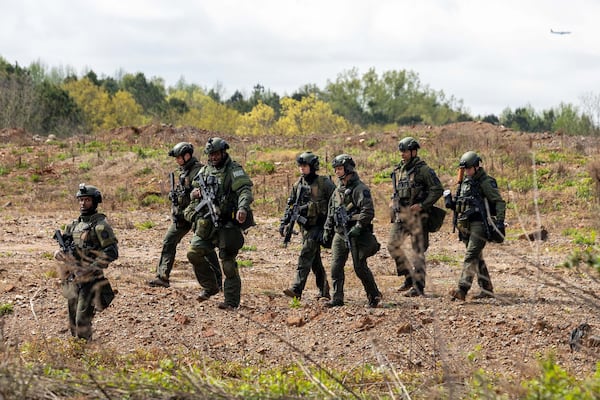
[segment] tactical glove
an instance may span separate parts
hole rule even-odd
[[[445,190],[443,194],[444,199],[445,203],[445,207],[448,209],[450,209],[454,210],[455,208],[455,204],[452,198],[451,191],[449,190]]]
[[[332,232],[325,230],[324,232],[323,230],[320,240],[320,242],[323,247],[328,249],[331,248],[332,244],[333,236],[333,232]]]
[[[505,237],[505,224],[503,220],[499,220],[495,222],[495,228],[497,229],[493,229],[491,241],[495,242],[496,243],[501,243],[504,241]]]
[[[504,238],[505,234],[505,224],[503,220],[500,220],[496,222],[496,226]]]
[[[362,231],[362,227],[358,224],[357,224],[353,226],[348,233],[348,236],[351,237],[359,237]]]

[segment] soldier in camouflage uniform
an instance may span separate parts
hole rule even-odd
[[[404,296],[411,297],[424,295],[426,277],[425,254],[429,245],[429,232],[427,228],[427,219],[433,206],[443,193],[443,187],[435,172],[422,160],[418,157],[417,152],[420,147],[419,143],[412,137],[405,137],[399,143],[399,149],[403,160],[394,170],[392,176],[394,183],[394,191],[391,214],[392,222],[388,243],[388,250],[395,263],[398,276],[404,276],[404,282],[399,291],[408,291]],[[408,236],[411,236],[411,243],[414,256],[410,261],[402,247]]]
[[[244,230],[254,224],[250,206],[253,200],[252,182],[240,164],[231,159],[227,151],[229,144],[222,138],[215,137],[208,140],[204,151],[208,156],[208,165],[202,167],[192,183],[191,202],[184,212],[184,218],[193,225],[194,233],[187,256],[193,266],[196,277],[202,288],[198,301],[205,301],[220,291],[212,260],[216,257],[215,248],[219,249],[219,255],[225,277],[223,286],[224,300],[218,307],[227,310],[232,310],[240,306],[241,282],[236,257],[244,242]],[[201,181],[205,184],[203,189]]]
[[[68,299],[68,310],[71,335],[88,341],[92,339],[92,321],[96,311],[100,312],[110,305],[114,297],[114,293],[108,280],[104,277],[103,270],[108,267],[109,263],[118,258],[118,241],[104,214],[97,212],[97,205],[102,202],[102,194],[95,186],[80,184],[76,196],[79,202],[81,216],[66,227],[62,235],[63,244],[69,244],[54,254],[55,259],[64,263],[61,267],[62,289],[63,295]]]
[[[169,278],[174,264],[177,247],[180,242],[183,238],[192,228],[192,224],[184,219],[183,212],[190,202],[190,193],[192,189],[191,183],[193,178],[198,172],[203,165],[193,156],[194,148],[192,144],[187,142],[180,142],[171,149],[168,154],[170,157],[174,157],[178,167],[174,172],[175,186],[168,195],[172,203],[172,222],[167,231],[163,240],[163,244],[160,258],[156,272],[156,277],[147,283],[153,287],[163,287],[168,288],[170,285]],[[214,259],[211,260],[211,265],[216,265],[215,272],[220,286],[222,279],[220,267],[218,267],[218,259],[214,253]]]
[[[281,221],[279,231],[282,237],[286,237],[286,229],[290,229],[291,207],[296,203],[301,211],[300,216],[307,218],[304,224],[297,221],[302,233],[302,248],[298,260],[296,276],[291,288],[283,290],[285,295],[300,299],[310,271],[314,272],[319,294],[317,298],[323,298],[330,299],[329,287],[325,270],[322,262],[319,238],[322,236],[324,223],[327,216],[327,208],[329,199],[336,187],[329,177],[318,175],[319,165],[319,158],[311,152],[305,152],[296,157],[297,164],[302,175],[298,181],[294,184],[288,201],[288,208]]]
[[[473,298],[493,297],[493,285],[482,252],[488,241],[500,242],[504,240],[505,230],[504,222],[506,205],[499,192],[496,180],[488,175],[480,165],[481,159],[474,151],[468,151],[460,158],[460,168],[464,170],[464,177],[459,185],[457,196],[453,199],[449,193],[445,195],[446,207],[453,209],[457,216],[457,225],[459,232],[459,238],[466,244],[466,252],[463,264],[463,270],[456,289],[451,292],[452,300],[465,300],[467,294],[471,287],[474,278],[477,277],[481,292]]]
[[[344,267],[349,255],[352,256],[354,271],[362,283],[367,295],[369,307],[377,307],[383,296],[377,286],[373,275],[367,264],[367,258],[373,255],[378,251],[380,246],[373,234],[374,205],[370,190],[360,179],[355,169],[355,162],[349,154],[340,154],[333,159],[332,165],[338,178],[338,186],[329,201],[327,218],[324,228],[322,243],[332,248],[332,260],[331,273],[333,288],[333,299],[325,303],[326,307],[336,307],[344,305],[344,286],[345,278]],[[349,220],[344,223],[345,217]]]

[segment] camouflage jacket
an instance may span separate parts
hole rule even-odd
[[[477,220],[481,219],[479,212],[471,212],[476,205],[477,201],[483,201],[487,199],[490,209],[490,214],[498,220],[504,221],[505,217],[506,205],[499,192],[496,180],[487,174],[483,168],[479,168],[472,177],[465,177],[461,183],[458,197],[456,201],[456,210],[460,216],[464,216],[471,220]]]
[[[203,165],[197,174],[201,174],[205,182],[211,186],[211,190],[215,196],[214,202],[219,212],[219,221],[225,223],[234,221],[236,213],[240,208],[250,212],[250,207],[253,200],[252,188],[253,184],[250,178],[243,169],[242,166],[228,156],[221,168],[217,168],[210,165]],[[184,218],[188,221],[194,223],[199,214],[195,210],[196,205],[201,201],[194,198],[184,212]],[[194,179],[191,184],[194,188],[199,186],[198,180]]]
[[[93,268],[106,268],[110,262],[118,258],[118,241],[104,214],[100,213],[95,213],[91,215],[82,215],[65,228],[64,236],[71,236],[75,247],[74,255],[78,261],[80,265]]]
[[[348,229],[352,226],[358,223],[364,228],[371,228],[373,219],[375,214],[374,205],[370,190],[359,178],[358,173],[354,172],[345,185],[340,180],[336,189],[329,200],[328,207],[328,213],[325,225],[325,230],[330,232],[334,230],[339,233],[343,233],[343,227],[336,226],[334,217],[336,209],[340,206],[343,206],[351,217],[351,221],[346,228]]]
[[[443,187],[434,170],[429,167],[425,162],[418,157],[413,157],[407,164],[401,163],[394,169],[396,188],[393,196],[394,202],[393,207],[395,212],[399,212],[401,207],[406,207],[415,204],[420,204],[425,212],[430,209],[443,194]]]
[[[330,198],[336,187],[328,176],[313,175],[312,179],[301,176],[299,180],[293,185],[288,202],[288,206],[292,206],[296,201],[298,195],[298,191],[303,188],[305,195],[298,199],[299,204],[302,208],[301,215],[307,218],[306,227],[310,227],[316,225],[323,226],[328,212],[328,203]]]
[[[173,207],[172,212],[174,216],[183,216],[183,212],[190,202],[190,193],[192,189],[192,181],[203,165],[202,163],[198,161],[196,157],[191,157],[184,165],[177,168],[174,172],[176,179],[175,195],[177,196],[177,204],[179,205]]]

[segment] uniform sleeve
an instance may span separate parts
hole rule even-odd
[[[325,198],[330,199],[336,188],[336,187],[332,180],[329,178],[325,178],[324,181],[324,194]]]
[[[324,230],[327,231],[332,232],[334,229],[334,211],[333,211],[335,207],[334,202],[334,197],[332,193],[328,201],[327,211],[328,209],[327,214],[324,226]]]
[[[249,210],[250,206],[253,201],[253,195],[252,188],[253,184],[249,176],[245,172],[241,166],[236,166],[232,171],[232,190],[237,193],[238,201],[237,208],[240,209]]]
[[[96,224],[95,231],[101,247],[100,251],[104,254],[98,256],[92,264],[94,266],[102,268],[106,268],[110,262],[114,261],[119,257],[118,248],[118,241],[111,226],[107,222]]]
[[[434,170],[430,168],[427,168],[423,178],[428,194],[426,198],[422,202],[422,207],[427,210],[431,208],[443,194],[443,186],[441,183]]]
[[[353,202],[359,210],[358,214],[355,214],[352,219],[357,220],[362,226],[366,226],[372,223],[374,216],[374,205],[370,189],[363,184],[356,187],[352,194]]]
[[[481,189],[484,196],[490,203],[495,205],[496,215],[497,220],[505,220],[506,203],[502,198],[499,191],[496,180],[490,177],[490,178],[481,183]]]

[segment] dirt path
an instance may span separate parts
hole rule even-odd
[[[434,371],[456,377],[480,367],[514,377],[530,373],[538,355],[554,353],[558,362],[573,373],[582,374],[593,370],[599,354],[595,349],[571,353],[568,344],[569,332],[583,321],[600,330],[600,317],[597,306],[583,290],[598,294],[598,281],[554,266],[564,261],[566,244],[558,235],[532,248],[526,241],[511,239],[501,245],[488,245],[485,254],[497,295],[497,299],[460,302],[450,302],[448,293],[458,280],[463,251],[447,220],[440,232],[433,234],[428,255],[427,297],[407,299],[395,290],[401,284],[385,247],[369,261],[384,297],[382,308],[365,309],[366,297],[348,262],[346,269],[346,306],[338,309],[327,309],[312,297],[318,293],[311,274],[300,308],[293,308],[281,291],[291,283],[299,249],[297,237],[287,249],[280,247],[276,219],[258,219],[259,225],[248,233],[246,244],[257,250],[242,252],[239,258],[252,261],[252,266],[241,268],[243,289],[241,309],[232,313],[217,309],[222,294],[202,304],[195,301],[199,288],[185,256],[188,238],[180,244],[170,289],[148,287],[145,282],[153,276],[163,236],[169,222],[165,213],[110,213],[120,242],[121,257],[107,269],[107,275],[118,293],[113,305],[95,318],[93,346],[112,349],[117,353],[129,353],[141,348],[175,352],[183,348],[214,359],[264,365],[300,362],[350,368],[364,363],[389,365],[400,371]],[[50,258],[57,245],[51,239],[53,230],[73,218],[74,214],[37,212],[25,217],[15,211],[3,213],[0,260],[0,304],[14,303],[14,313],[3,317],[3,339],[11,345],[42,338],[68,338],[66,304],[60,294],[58,278],[54,277],[56,262]],[[389,225],[376,220],[376,233],[380,243],[385,244]],[[141,231],[131,227],[134,223],[151,219],[157,224],[153,229]],[[325,264],[329,266],[330,252],[324,251]],[[469,295],[478,293],[476,284]]]

